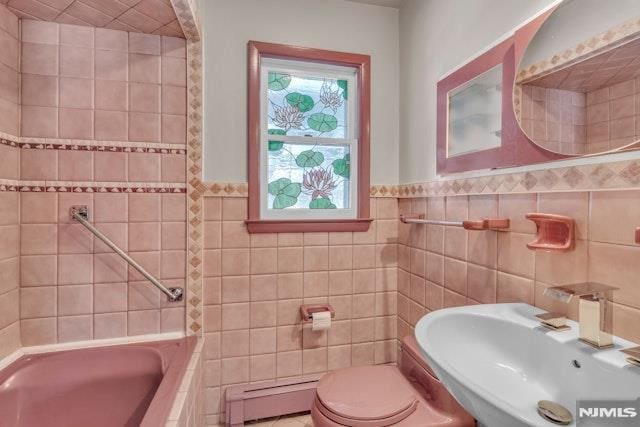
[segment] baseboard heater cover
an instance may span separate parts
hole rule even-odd
[[[309,411],[315,398],[317,384],[322,374],[303,377],[227,387],[225,395],[225,404],[226,426],[233,427],[243,426],[245,421]]]

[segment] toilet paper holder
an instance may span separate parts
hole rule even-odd
[[[328,311],[331,313],[331,319],[335,318],[335,311],[333,307],[329,304],[320,304],[316,305],[300,305],[300,311],[301,317],[303,321],[312,321],[312,314],[317,312],[321,312]]]

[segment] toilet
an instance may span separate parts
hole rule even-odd
[[[336,427],[340,426],[369,427],[397,426],[402,427],[458,427],[475,426],[475,421],[452,397],[437,378],[420,353],[417,342],[413,336],[407,336],[402,341],[399,366],[383,365],[362,366],[345,368],[327,373],[320,379],[316,391],[316,396],[311,409],[311,414],[315,427]]]

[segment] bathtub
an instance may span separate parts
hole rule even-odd
[[[134,426],[155,427],[164,426],[196,343],[195,336],[172,340],[69,350],[23,356],[7,367],[0,371],[0,424],[4,427],[107,427]]]

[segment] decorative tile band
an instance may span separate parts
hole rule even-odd
[[[524,172],[478,177],[444,179],[437,181],[400,185],[399,198],[438,196],[525,193],[616,190],[640,188],[640,160],[624,161],[555,168]]]
[[[119,152],[142,153],[186,154],[186,147],[174,144],[138,142],[117,141],[77,140],[63,139],[41,138],[25,138],[17,137],[5,134],[0,134],[0,144],[25,149],[75,150],[86,151]]]
[[[133,182],[129,183],[117,182],[76,182],[54,181],[24,181],[0,179],[0,192],[16,191],[23,192],[64,192],[87,193],[186,193],[186,184],[166,183],[147,183]]]
[[[558,69],[579,61],[597,53],[614,45],[618,45],[635,36],[640,32],[640,18],[636,17],[582,42],[575,46],[555,54],[551,57],[531,65],[518,73],[516,81],[520,83],[548,74]]]

